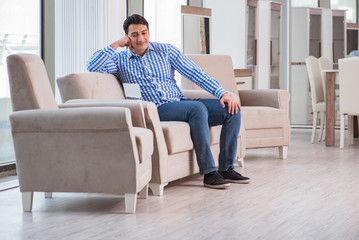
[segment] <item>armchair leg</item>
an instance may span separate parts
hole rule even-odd
[[[158,184],[150,183],[149,186],[155,196],[162,196],[163,194],[164,187],[169,183],[162,184]]]
[[[31,212],[32,208],[33,198],[33,192],[22,192],[22,199],[23,211],[26,212]]]
[[[148,197],[148,184],[146,184],[146,185],[139,193],[139,197],[142,199],[147,199]]]
[[[137,194],[125,194],[125,209],[126,213],[135,213],[137,200]]]
[[[288,146],[280,146],[279,148],[278,146],[279,154],[280,159],[287,159],[288,150]]]
[[[45,198],[52,198],[52,192],[45,192]]]

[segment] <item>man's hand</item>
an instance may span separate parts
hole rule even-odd
[[[118,47],[129,47],[132,52],[133,47],[131,43],[131,41],[129,37],[126,36],[122,38],[121,39],[116,41],[111,44],[111,47],[115,49],[116,51]]]
[[[238,109],[241,109],[240,104],[227,93],[224,93],[221,98],[220,101],[221,104],[224,109],[225,107],[225,103],[229,104],[228,105],[228,113],[233,114],[238,112]]]

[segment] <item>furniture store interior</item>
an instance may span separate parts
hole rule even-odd
[[[359,239],[359,132],[358,127],[359,105],[359,33],[358,0],[65,0],[0,0],[0,239],[276,239]]]

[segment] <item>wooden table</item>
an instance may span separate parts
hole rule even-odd
[[[339,72],[339,70],[324,70],[322,71],[326,73],[326,146],[334,146],[335,142],[335,90],[336,76]]]
[[[334,146],[335,144],[335,92],[336,76],[338,75],[339,71],[340,70],[323,70],[321,71],[326,73],[326,146]],[[358,137],[358,119],[355,115],[353,123],[354,125],[354,137]]]

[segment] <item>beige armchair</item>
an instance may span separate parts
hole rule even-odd
[[[152,178],[149,185],[154,195],[162,195],[165,186],[170,182],[199,172],[192,141],[190,135],[190,129],[188,123],[175,121],[167,122],[160,122],[156,105],[150,102],[138,101],[142,103],[145,116],[145,123],[147,128],[151,129],[154,135],[154,153],[152,159]],[[122,87],[117,79],[114,75],[101,73],[82,73],[78,74],[72,74],[56,79],[61,93],[62,100],[68,104],[75,104],[82,101],[93,101],[93,100],[105,102],[126,102]],[[219,143],[221,126],[210,127],[210,137],[211,149],[214,157],[218,164],[217,156],[219,155]],[[186,95],[194,98],[203,96],[210,97],[214,97],[204,91],[186,91]],[[238,149],[238,160],[241,164],[245,153],[245,149],[242,144]],[[239,138],[242,143],[244,138],[241,131]]]
[[[187,55],[209,75],[217,79],[226,90],[232,93],[237,100],[241,103],[242,113],[243,130],[246,137],[245,141],[245,145],[247,149],[253,148],[278,147],[279,151],[279,156],[282,160],[287,158],[287,153],[290,140],[290,126],[288,109],[290,96],[288,91],[271,89],[265,90],[242,90],[238,91],[235,79],[232,61],[230,56],[218,55]],[[197,89],[198,87],[188,80],[183,79],[183,84],[186,89]]]
[[[24,211],[32,211],[33,192],[46,192],[45,197],[51,197],[53,192],[74,192],[120,194],[125,194],[126,213],[134,213],[136,209],[137,193],[143,198],[147,198],[148,184],[151,178],[151,156],[153,152],[153,136],[151,131],[142,127],[133,127],[131,119],[131,113],[129,109],[117,106],[113,107],[94,107],[83,103],[67,105],[65,109],[59,109],[51,89],[44,64],[40,57],[30,54],[15,54],[7,58],[12,103],[14,112],[10,117],[20,189],[22,196]],[[142,122],[139,117],[136,122]]]

